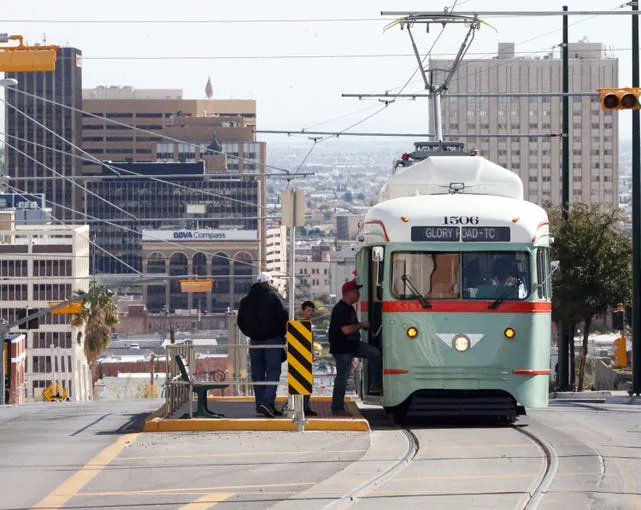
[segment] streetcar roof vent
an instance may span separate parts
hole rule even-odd
[[[403,166],[396,171],[382,188],[378,197],[379,202],[390,199],[407,196],[448,194],[452,193],[482,195],[502,196],[512,198],[523,199],[523,185],[521,180],[515,173],[480,156],[470,156],[463,153],[454,158],[450,155],[434,154],[409,166]]]

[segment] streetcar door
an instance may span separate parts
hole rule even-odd
[[[382,332],[382,314],[383,292],[384,263],[385,253],[384,248],[380,246],[371,247],[370,256],[370,261],[368,300],[369,311],[368,318],[370,325],[367,337],[368,343],[378,348],[383,357]],[[369,387],[370,374],[368,372],[368,385],[365,387]]]

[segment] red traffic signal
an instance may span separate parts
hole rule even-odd
[[[600,99],[602,110],[637,110],[641,109],[641,88],[600,88],[596,90],[600,93]]]

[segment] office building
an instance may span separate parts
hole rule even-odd
[[[177,278],[144,291],[148,308],[151,312],[159,312],[166,306],[172,311],[179,309],[196,309],[202,312],[224,311],[229,307],[233,308],[248,289],[247,282],[260,271],[262,246],[258,236],[260,181],[256,176],[206,174],[206,161],[194,162],[118,162],[104,167],[102,176],[88,178],[87,210],[90,217],[103,220],[92,222],[91,232],[97,246],[92,257],[95,273],[133,273],[137,271],[168,276],[215,276],[215,285],[211,297],[181,295]]]
[[[14,212],[8,210],[0,212],[0,269],[3,279],[0,289],[0,317],[10,323],[18,319],[21,310],[36,310],[50,308],[53,303],[70,299],[78,289],[88,291],[89,259],[89,226],[78,226],[48,225],[16,225]],[[60,381],[70,400],[91,400],[92,382],[84,350],[84,343],[76,341],[80,329],[70,325],[71,315],[50,313],[40,318],[38,328],[26,331],[26,401],[43,401],[43,392],[55,381]]]
[[[562,97],[544,94],[561,92],[563,68],[558,52],[539,57],[516,56],[514,43],[499,43],[498,54],[494,59],[464,59],[456,72],[442,102],[442,130],[447,140],[464,140],[467,149],[477,148],[482,156],[512,170],[520,176],[524,184],[525,199],[543,205],[550,204],[559,205],[562,197]],[[569,91],[595,93],[591,96],[571,96],[570,101],[570,139],[571,201],[613,205],[618,204],[618,112],[602,111],[595,90],[600,87],[618,87],[618,59],[607,56],[602,43],[577,42],[569,44]],[[450,60],[431,60],[429,66],[433,71],[433,84],[443,84],[445,70],[452,66]],[[519,97],[506,94],[527,93],[532,95]]]
[[[57,53],[56,69],[52,72],[30,72],[6,73],[6,77],[18,80],[18,87],[6,89],[5,123],[6,159],[6,174],[16,179],[9,179],[9,185],[27,193],[44,193],[47,201],[52,206],[54,218],[72,220],[78,219],[76,211],[81,210],[81,195],[74,178],[81,175],[81,161],[75,157],[81,155],[72,145],[81,146],[82,120],[80,110],[82,106],[82,54],[77,48],[58,48]],[[65,176],[71,179],[54,178]],[[30,120],[25,114],[35,119]]]
[[[287,275],[289,274],[287,256],[287,242],[286,227],[275,225],[266,229],[265,254],[265,270],[269,272],[274,278],[274,285],[280,294],[285,296],[287,291]]]

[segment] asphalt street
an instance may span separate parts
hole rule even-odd
[[[380,409],[363,409],[363,414],[370,420],[373,432],[227,432],[139,433],[142,418],[161,404],[156,400],[111,402],[40,404],[0,408],[3,489],[0,493],[0,509],[47,508],[141,508],[232,508],[292,510],[348,507],[373,509],[406,508],[520,508],[532,495],[550,464],[543,449],[520,432],[519,428],[535,433],[551,446],[558,464],[538,503],[541,509],[641,509],[641,406],[599,402],[552,402],[550,408],[530,411],[514,428],[467,422],[432,423],[409,426],[418,444],[408,444],[407,432],[394,425]]]

